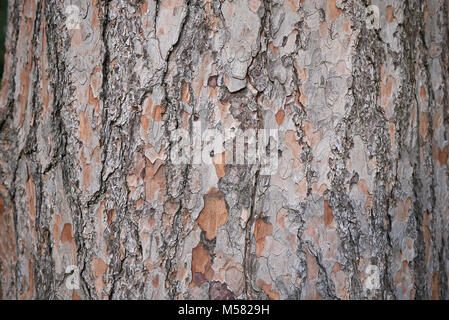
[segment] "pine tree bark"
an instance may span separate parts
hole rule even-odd
[[[110,0],[9,0],[5,65],[0,100],[0,299],[447,299],[449,263],[449,185],[448,181],[449,121],[448,1],[264,0]],[[279,139],[265,146],[278,155],[278,171],[265,175],[260,163],[220,164],[232,150],[211,154],[212,164],[174,163],[172,133],[179,128],[191,135],[195,123],[210,129],[276,129]],[[371,3],[379,8],[380,29],[369,28],[365,10]],[[81,280],[77,289],[67,287],[67,267],[76,266]],[[68,5],[79,8],[79,26],[70,25]]]

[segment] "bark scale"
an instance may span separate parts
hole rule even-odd
[[[448,79],[449,62],[448,1],[254,0],[187,0],[69,1],[9,0],[5,65],[0,100],[0,299],[226,299],[230,298],[277,299],[448,299],[449,259],[449,185],[448,181],[449,121]],[[211,153],[211,164],[178,164],[174,159],[176,144],[170,137],[177,128],[191,134],[198,123],[204,129],[276,129],[278,138],[260,143],[278,157],[278,170],[268,176],[260,163],[222,164],[233,150]],[[68,266],[76,266],[80,278],[79,289],[67,288]],[[372,4],[379,8],[379,28],[370,28],[366,7]],[[80,12],[66,10],[74,5]]]

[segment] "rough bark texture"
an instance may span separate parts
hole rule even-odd
[[[257,299],[381,299],[448,298],[449,252],[449,186],[448,179],[449,123],[448,0],[426,0],[353,1],[347,0],[110,0],[9,0],[5,69],[0,100],[0,299],[198,299],[252,298]],[[218,160],[227,154],[213,154],[213,164],[175,164],[170,152],[174,146],[169,135],[178,127],[190,132],[198,121],[205,128],[278,128],[279,169],[273,175],[263,175],[260,164],[220,165]],[[65,284],[69,264],[80,267],[81,288],[69,291]],[[365,9],[371,3],[380,8],[380,29],[367,29]],[[70,4],[80,7],[80,29],[68,30],[65,9]],[[380,287],[368,291],[365,287],[368,265],[379,270]]]

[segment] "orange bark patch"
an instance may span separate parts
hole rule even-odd
[[[197,222],[201,228],[205,233],[206,239],[211,240],[215,238],[217,234],[219,228],[227,223],[228,216],[228,212],[226,206],[223,193],[213,187],[204,197],[204,207],[200,213],[198,217]]]
[[[368,192],[368,187],[365,180],[363,179],[361,179],[358,183],[357,185],[360,192],[361,192],[365,195],[367,196],[370,195],[369,190]]]
[[[321,184],[318,189],[318,185],[315,181],[312,185],[312,188],[313,192],[319,194],[321,197],[328,188],[326,184]]]
[[[156,289],[159,285],[159,275],[157,274],[153,276],[153,281],[152,281],[154,289],[155,287]]]
[[[151,230],[153,228],[155,224],[155,220],[153,216],[151,216],[148,220],[148,225]]]
[[[248,5],[249,9],[250,9],[254,12],[256,12],[258,9],[260,5],[260,0],[248,0]]]
[[[326,3],[327,14],[331,22],[333,22],[341,15],[342,11],[341,9],[336,6],[336,0],[327,0]]]
[[[307,187],[307,182],[305,178],[303,178],[299,183],[297,193],[300,195],[301,199],[305,199],[307,195],[308,188]]]
[[[80,125],[79,123],[80,127],[79,129],[80,131],[80,138],[83,143],[86,143],[91,140],[92,134],[92,129],[84,112],[80,112],[80,119],[79,117]]]
[[[29,284],[27,292],[28,296],[28,299],[32,299],[34,294],[34,276],[33,261],[30,259],[28,262],[29,280]]]
[[[285,218],[287,214],[287,210],[281,208],[278,212],[276,216],[276,224],[279,228],[284,229],[285,227]]]
[[[389,125],[389,129],[391,144],[392,148],[395,144],[395,135],[396,133],[395,124],[391,122]]]
[[[148,0],[144,0],[141,4],[139,8],[139,12],[141,17],[147,12],[148,8]]]
[[[153,120],[157,122],[159,122],[161,121],[163,116],[165,112],[165,108],[159,105],[156,105],[153,110],[152,115]]]
[[[438,148],[440,147],[434,146],[433,151],[433,157],[435,161],[438,161],[441,167],[445,165],[447,165],[449,149],[449,146],[447,146],[443,149]]]
[[[283,123],[285,117],[285,113],[283,109],[281,108],[276,114],[275,116],[277,124],[280,125]]]
[[[385,99],[390,97],[392,93],[392,89],[394,82],[394,78],[392,77],[388,77],[385,84],[383,83],[385,82],[381,82],[381,97]]]
[[[332,225],[334,217],[333,216],[332,208],[329,205],[327,200],[325,200],[324,203],[324,222],[327,227],[329,227]]]
[[[297,103],[299,105],[306,105],[307,103],[307,98],[304,93],[302,87],[299,87],[299,104],[297,100]],[[296,98],[298,98],[297,96]]]
[[[325,38],[328,34],[328,26],[326,22],[325,21],[320,24],[320,33],[321,37]]]
[[[314,280],[318,278],[318,266],[315,258],[310,252],[306,251],[306,255],[307,271],[307,279],[310,280]]]
[[[279,50],[278,47],[275,46],[271,40],[268,45],[268,47],[270,50],[271,51],[275,54],[277,55],[279,54]]]
[[[176,278],[177,281],[183,281],[185,278],[187,273],[185,268],[184,263],[178,263]]]
[[[140,119],[141,127],[145,130],[143,131],[148,131],[149,127],[149,117],[145,115],[144,115],[140,117]]]
[[[213,278],[214,273],[211,265],[211,261],[210,257],[209,252],[205,246],[200,242],[192,251],[192,275],[193,277],[192,282],[197,286],[201,286],[204,282],[209,281]]]
[[[305,121],[303,128],[304,131],[306,136],[306,139],[311,147],[315,147],[320,140],[321,138],[321,129],[316,132],[314,132],[312,123],[308,121]]]
[[[75,290],[73,290],[72,295],[72,300],[81,300],[81,299],[78,295]]]
[[[103,276],[107,269],[108,268],[106,264],[102,259],[95,257],[92,261],[95,280],[95,285],[97,293],[100,297],[102,296],[101,292],[102,292],[104,285]]]
[[[422,112],[420,118],[419,130],[421,136],[424,140],[427,136],[428,132],[429,121],[429,117],[427,112]]]
[[[115,216],[115,211],[113,208],[111,211],[110,209],[107,213],[107,222],[108,226],[111,224]]]
[[[29,90],[30,84],[30,80],[31,64],[26,64],[29,66],[24,67],[20,72],[20,84],[21,84],[19,96],[19,100],[21,107],[19,122],[20,126],[23,122],[25,113],[28,100]]]
[[[50,104],[49,100],[50,100],[48,92],[48,81],[46,69],[45,67],[41,67],[41,75],[40,73],[41,81],[41,85],[39,91],[42,99],[43,105],[42,118],[44,118],[47,112],[48,108]],[[41,52],[41,56],[43,57],[42,66],[48,66],[47,51],[46,25],[45,18],[41,25],[42,43]]]
[[[350,31],[351,23],[352,22],[348,21],[346,22],[345,22],[343,27],[345,32],[345,33],[349,33]]]
[[[150,166],[146,167],[145,176],[145,197],[147,201],[154,201],[157,195],[164,192],[166,184],[165,167],[164,165],[160,165],[160,166],[156,168],[157,162],[155,164]]]
[[[385,72],[382,71],[381,93],[381,105],[386,111],[389,115],[392,111],[393,102],[391,98],[393,89],[394,86],[395,88],[397,82],[395,78],[391,76],[386,76]]]
[[[439,272],[434,272],[432,278],[432,286],[431,290],[432,292],[431,296],[431,300],[438,300],[439,298],[439,279],[438,281],[439,276]]]
[[[438,130],[441,126],[443,121],[443,110],[440,109],[440,110],[435,111],[433,114],[433,123],[434,135],[436,135],[438,131]],[[443,103],[441,100],[441,104]]]
[[[58,214],[56,214],[55,217],[55,222],[52,229],[55,240],[55,245],[57,249],[59,247],[60,235],[59,231],[60,229],[60,221],[61,216]]]
[[[89,86],[89,98],[88,102],[89,104],[94,106],[97,113],[99,113],[100,108],[99,99],[94,97],[93,91],[91,86]]]
[[[299,160],[300,154],[300,153],[302,149],[297,140],[296,139],[296,135],[295,131],[291,130],[287,130],[285,133],[285,143],[287,147],[291,150],[294,157],[294,158]]]
[[[81,159],[83,168],[82,169],[82,180],[84,188],[86,189],[90,186],[91,174],[92,169],[91,165],[87,164],[83,153],[82,151]]]
[[[265,247],[266,237],[272,235],[273,227],[270,223],[266,223],[262,218],[260,218],[256,221],[255,225],[254,234],[256,242],[256,254],[259,258],[261,256],[263,252]]]
[[[82,33],[81,29],[73,29],[75,30],[71,30],[71,44],[74,46],[78,46],[82,45],[83,40],[82,37]]]
[[[365,206],[366,208],[370,208],[372,205],[372,200],[373,198],[368,189],[368,186],[365,180],[363,179],[362,179],[358,182],[357,186],[359,191],[361,192],[367,197]]]
[[[100,11],[98,8],[98,0],[92,0],[92,8],[94,8],[92,15],[92,27],[94,30],[98,28],[99,24],[98,22],[100,13]]]
[[[405,222],[408,218],[408,213],[412,204],[411,199],[410,197],[406,199],[405,203],[401,200],[398,201],[397,211],[397,217],[398,221],[403,222]]]
[[[221,178],[225,176],[225,152],[224,152],[214,156],[213,161],[216,171],[218,178]]]
[[[70,243],[73,241],[72,232],[72,228],[71,224],[65,224],[61,233],[61,242],[64,243]]]
[[[181,101],[187,103],[189,103],[190,99],[189,84],[185,82],[184,82],[182,86],[181,93]]]
[[[430,12],[429,9],[430,8],[426,8],[424,11],[424,22],[427,24]]]
[[[428,210],[424,211],[423,226],[423,236],[425,243],[430,243],[431,235],[429,227],[430,217],[430,215],[428,211],[426,211]]]
[[[390,6],[387,6],[386,11],[386,18],[388,23],[392,23],[394,21],[395,17],[394,15],[395,11],[394,7]]]
[[[4,213],[5,212],[4,203],[3,199],[0,197],[0,215]]]
[[[33,1],[25,1],[23,5],[23,14],[25,17],[20,18],[20,26],[18,27],[19,33],[16,52],[22,55],[21,59],[28,59],[25,63],[18,64],[22,67],[19,70],[20,80],[20,85],[18,98],[20,106],[19,120],[18,125],[22,125],[28,101],[30,85],[30,74],[34,63],[31,37],[33,33],[34,19],[28,18],[26,17],[35,17],[36,13],[36,3]]]
[[[164,212],[169,215],[174,215],[179,209],[179,203],[175,202],[171,200],[168,200],[168,201],[164,203]]]
[[[280,298],[280,296],[278,292],[273,289],[272,290],[272,285],[268,284],[264,281],[261,279],[260,278],[257,282],[257,285],[267,294],[270,299],[275,300],[279,300]]]
[[[344,272],[341,271],[341,268],[339,263],[335,263],[333,267],[333,269],[332,274],[335,279],[335,287],[337,296],[342,299],[348,300],[349,298],[349,294],[347,286],[347,277]]]
[[[306,68],[302,69],[295,61],[294,66],[295,68],[299,78],[303,83],[306,81],[307,77],[307,72]]]
[[[153,103],[151,97],[150,98],[149,96],[148,101],[144,107],[143,113],[140,118],[140,122],[141,126],[144,130],[144,131],[148,131],[149,125],[149,121],[151,116],[152,104]]]
[[[299,8],[299,4],[297,0],[285,0],[287,1],[283,2],[287,4],[287,8],[291,11],[293,12],[297,12]]]
[[[420,91],[420,98],[425,99],[426,99],[427,95],[425,86],[423,85],[422,84]]]

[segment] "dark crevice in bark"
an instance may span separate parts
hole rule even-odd
[[[420,152],[423,145],[420,136],[420,131],[417,129],[415,133],[416,137],[417,151],[415,155],[412,178],[413,180],[413,189],[414,199],[412,207],[414,218],[414,223],[416,239],[415,249],[417,250],[414,260],[414,279],[415,297],[418,299],[429,299],[428,288],[425,276],[426,272],[425,251],[425,245],[423,233],[423,219],[424,209],[421,202],[424,195],[422,189],[426,187],[422,181],[420,175],[422,171],[422,165],[419,157]],[[415,65],[419,63],[420,43],[421,39],[418,35],[422,30],[422,20],[423,18],[422,7],[413,1],[405,1],[405,7],[404,14],[410,18],[404,21],[404,31],[406,36],[404,38],[404,52],[408,55],[406,68],[406,72],[410,73],[411,90],[412,100],[416,107],[417,128],[421,128],[421,114],[416,89],[416,72]],[[417,27],[413,23],[418,23]],[[418,7],[419,11],[414,9]]]
[[[55,288],[54,273],[55,275],[54,265],[51,255],[51,251],[49,235],[49,221],[46,210],[43,207],[43,189],[44,185],[43,178],[43,169],[37,159],[37,128],[39,124],[38,120],[41,112],[41,104],[38,95],[39,92],[38,87],[40,80],[39,72],[41,67],[40,63],[37,41],[42,38],[41,28],[43,12],[40,1],[37,5],[33,31],[32,43],[33,47],[33,58],[34,64],[32,73],[34,81],[32,87],[32,98],[31,103],[28,107],[32,109],[32,123],[27,140],[28,147],[32,161],[32,175],[35,185],[35,197],[36,201],[35,206],[36,216],[35,221],[35,225],[37,236],[37,241],[36,245],[37,249],[33,264],[34,272],[34,286],[35,294],[37,299],[47,299],[52,297]]]
[[[342,267],[351,273],[351,284],[350,297],[359,299],[367,295],[362,289],[361,276],[358,264],[361,255],[367,254],[358,249],[368,245],[372,249],[370,253],[370,263],[378,266],[381,272],[381,278],[384,282],[382,291],[369,293],[375,296],[390,297],[394,294],[391,289],[391,279],[386,266],[389,262],[391,255],[391,242],[388,231],[385,227],[385,221],[389,221],[388,213],[389,207],[386,186],[389,162],[388,156],[389,150],[385,116],[377,102],[380,92],[380,59],[384,54],[378,33],[366,29],[363,11],[354,11],[353,16],[356,26],[360,31],[356,44],[356,53],[352,59],[352,70],[353,78],[351,90],[354,98],[354,103],[349,106],[345,117],[337,126],[337,133],[341,135],[341,143],[334,146],[332,152],[334,157],[330,164],[332,187],[326,196],[337,220],[337,229],[342,242],[341,251],[348,262]],[[374,181],[373,197],[375,200],[369,212],[371,223],[371,230],[369,234],[363,234],[358,213],[347,192],[346,184],[350,187],[354,173],[349,172],[347,166],[350,151],[354,145],[353,136],[359,136],[367,146],[367,157],[377,157],[377,169]],[[377,252],[385,252],[381,256]]]
[[[16,53],[19,35],[19,30],[15,26],[20,25],[21,10],[19,10],[19,1],[17,0],[14,3],[12,12],[9,18],[11,22],[8,24],[8,28],[12,28],[10,43],[11,51],[10,55],[12,60],[11,65],[11,72],[8,81],[8,92],[5,112],[0,115],[0,126],[1,140],[17,145],[17,135],[10,131],[15,131],[7,126],[8,119],[12,117],[14,106],[14,93],[16,89],[15,77],[17,66],[17,57]],[[13,210],[13,222],[16,251],[16,259],[20,256],[19,245],[19,234],[17,216],[17,211],[15,198],[16,192],[16,179],[18,164],[21,156],[19,153],[16,158],[15,154],[10,161],[11,162],[12,174],[11,184],[7,188],[8,197]],[[17,259],[13,268],[14,272],[14,277],[11,281],[16,284],[14,292],[15,299],[18,299],[19,277]],[[3,172],[3,168],[0,168],[0,172],[2,177],[7,173]],[[12,135],[11,139],[9,142],[10,136]]]
[[[306,246],[309,253],[313,256],[318,267],[318,278],[320,279],[317,284],[317,288],[320,293],[324,299],[329,300],[337,300],[337,296],[335,292],[335,286],[333,282],[330,278],[323,263],[323,260],[318,250],[316,250],[310,242],[306,242]]]
[[[54,160],[47,171],[54,167],[56,170],[60,164],[64,191],[63,192],[67,198],[72,218],[78,265],[81,266],[80,271],[82,291],[85,293],[87,299],[93,299],[88,282],[84,276],[86,269],[85,263],[87,251],[83,234],[83,215],[79,195],[76,193],[77,185],[73,176],[74,161],[73,157],[68,156],[67,146],[68,144],[69,132],[64,122],[64,113],[66,112],[67,102],[66,97],[68,88],[69,76],[66,71],[66,62],[63,58],[63,50],[67,47],[70,42],[70,37],[66,37],[57,30],[60,28],[59,11],[58,5],[54,3],[50,3],[45,6],[46,33],[47,41],[47,57],[50,65],[46,69],[50,71],[49,77],[54,99],[53,104],[52,118],[55,141],[55,153]],[[57,287],[64,284],[65,277],[58,281]]]
[[[261,186],[261,167],[259,162],[256,167],[254,176],[248,220],[246,221],[244,230],[245,234],[245,238],[243,254],[243,276],[245,281],[244,288],[245,296],[249,299],[260,297],[261,291],[257,290],[258,285],[255,283],[254,274],[255,274],[254,265],[256,262],[254,251],[254,226],[255,222],[260,215],[258,203],[262,195],[260,190]],[[264,68],[267,63],[266,51],[262,50],[263,46],[268,46],[272,26],[270,20],[271,16],[272,4],[268,1],[264,0],[261,5],[263,5],[263,15],[260,19],[260,27],[258,36],[259,40],[259,47],[257,52],[252,59],[247,69],[247,78],[249,83],[253,85],[251,73],[255,61],[258,60],[259,64],[259,68]],[[256,150],[259,150],[259,129],[263,129],[263,117],[261,107],[259,103],[260,98],[264,95],[264,92],[258,90],[256,85],[257,92],[255,99],[257,119],[256,138]],[[234,95],[239,93],[235,91]]]
[[[87,202],[87,206],[89,207],[97,203],[100,196],[104,194],[106,190],[106,180],[115,172],[111,172],[106,178],[104,176],[106,165],[106,160],[108,156],[108,146],[110,141],[111,131],[111,122],[108,116],[109,106],[108,102],[109,94],[109,74],[110,56],[108,40],[109,9],[110,0],[105,0],[103,4],[103,16],[101,17],[102,25],[102,36],[101,34],[103,52],[102,71],[102,88],[100,98],[103,103],[101,118],[102,127],[101,132],[100,144],[102,147],[101,168],[101,172],[99,176],[100,182],[99,180],[100,185],[99,190],[97,190]]]
[[[439,13],[442,22],[441,26],[444,31],[445,35],[442,45],[442,56],[440,60],[443,67],[441,73],[442,79],[443,100],[442,103],[443,106],[449,106],[449,78],[448,76],[449,70],[443,66],[449,65],[449,58],[448,54],[449,50],[449,2],[445,1],[442,5],[442,9]],[[443,231],[442,244],[439,253],[439,295],[440,299],[449,299],[448,265],[447,261],[449,258],[449,240],[446,236],[449,229],[449,224],[444,226],[444,212],[440,212],[440,221],[441,225],[439,225]],[[446,141],[449,141],[449,107],[443,107],[443,121],[442,125],[444,129],[444,137]],[[449,182],[449,174],[448,163],[446,163],[446,178]]]
[[[252,278],[253,270],[253,265],[254,261],[253,257],[254,253],[252,253],[251,249],[253,240],[253,236],[251,232],[253,228],[257,215],[256,208],[257,195],[257,191],[259,186],[259,179],[260,169],[257,169],[254,179],[254,184],[251,198],[252,200],[250,208],[250,215],[246,223],[245,228],[245,241],[244,250],[243,273],[245,281],[245,295],[249,298],[254,297],[255,293],[256,293],[253,288],[253,276]]]
[[[169,84],[166,80],[169,70],[169,66],[178,63],[178,50],[183,50],[183,42],[180,40],[186,38],[186,27],[196,12],[192,12],[191,1],[185,2],[186,13],[181,23],[180,30],[176,42],[172,45],[167,54],[165,71],[162,77],[161,82],[164,92],[164,106],[166,111],[167,117],[164,124],[168,143],[166,150],[168,157],[166,164],[166,192],[168,199],[173,201],[179,205],[178,210],[174,213],[173,222],[170,233],[164,243],[166,255],[165,262],[165,270],[166,268],[165,280],[168,286],[168,298],[175,299],[177,295],[177,282],[175,279],[177,264],[172,262],[176,260],[178,249],[184,239],[181,239],[183,232],[182,216],[186,210],[185,205],[185,200],[189,187],[187,183],[189,175],[192,169],[190,164],[186,164],[180,169],[174,168],[178,165],[172,163],[171,154],[171,150],[172,146],[170,136],[171,132],[170,127],[171,125],[178,129],[179,124],[177,116],[178,112],[177,107],[180,103],[175,99],[171,99],[170,95]],[[170,190],[171,186],[171,182],[177,176],[182,176],[181,181],[180,192],[175,198]],[[155,21],[158,21],[159,10],[156,10]],[[159,3],[157,3],[157,9],[159,9]]]
[[[20,25],[20,16],[21,12],[19,9],[19,0],[15,0],[13,5],[12,12],[8,12],[9,16],[8,21],[12,21],[8,24],[8,28],[12,28],[11,37],[9,45],[11,49],[10,55],[12,60],[11,66],[11,70],[8,81],[8,91],[5,112],[0,113],[0,132],[3,132],[3,127],[7,121],[8,118],[12,116],[12,112],[14,108],[14,94],[16,90],[16,86],[15,77],[17,66],[17,56],[16,54],[19,35],[19,28],[15,27]],[[5,44],[5,49],[8,50],[8,49]]]

